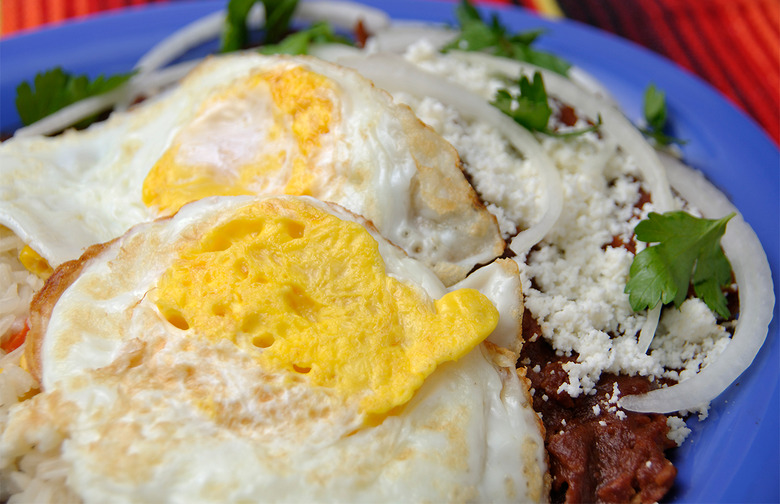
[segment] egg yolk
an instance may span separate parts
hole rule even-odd
[[[323,147],[322,139],[340,117],[334,100],[336,85],[326,77],[301,67],[286,66],[240,78],[229,87],[206,100],[196,115],[176,136],[173,142],[149,172],[143,184],[142,197],[144,203],[165,215],[174,214],[183,204],[209,196],[279,193],[308,196],[312,178],[310,166],[317,166],[314,158]]]
[[[176,327],[213,340],[228,339],[252,353],[264,369],[305,375],[314,386],[330,387],[346,401],[358,399],[359,410],[369,415],[382,415],[407,402],[439,364],[460,358],[486,338],[498,324],[498,312],[488,299],[476,290],[460,288],[434,301],[420,289],[388,276],[377,243],[361,224],[343,220],[299,200],[268,200],[242,208],[231,220],[209,231],[162,276],[157,288],[151,294],[162,315]]]
[[[19,259],[23,266],[31,273],[44,280],[48,279],[53,272],[53,270],[45,258],[44,258],[29,246],[25,246],[19,253]]]

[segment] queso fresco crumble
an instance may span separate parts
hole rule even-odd
[[[645,312],[633,312],[624,291],[634,254],[621,244],[630,244],[638,253],[646,245],[632,239],[634,226],[654,210],[652,202],[642,200],[644,188],[635,163],[615,145],[593,132],[570,138],[543,137],[541,143],[559,170],[564,190],[563,213],[553,229],[526,257],[518,257],[525,296],[525,305],[541,327],[542,333],[559,355],[577,355],[576,361],[563,364],[569,380],[560,387],[572,397],[592,393],[601,373],[640,375],[655,379],[683,380],[717,357],[729,342],[730,334],[700,299],[687,299],[679,309],[665,308],[648,354],[641,353],[636,338],[646,319]],[[505,239],[533,224],[540,216],[543,198],[543,183],[532,165],[515,151],[493,127],[461,118],[457,111],[431,98],[419,99],[400,93],[395,97],[409,105],[417,115],[458,149],[468,176],[489,210],[495,214]],[[433,46],[423,41],[409,48],[405,59],[432,73],[455,82],[489,99],[505,82],[490,76],[484,69],[439,53]],[[670,417],[670,437],[680,445],[688,431],[680,417]],[[580,117],[573,126],[560,125],[574,130],[588,124]],[[706,407],[698,413],[706,417]]]

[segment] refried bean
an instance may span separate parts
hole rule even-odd
[[[651,382],[643,377],[616,376],[603,374],[594,393],[573,398],[558,388],[568,379],[562,364],[575,358],[557,356],[551,346],[542,338],[539,325],[527,311],[523,323],[524,346],[519,361],[526,369],[526,374],[534,390],[534,409],[541,414],[546,430],[546,447],[548,451],[552,481],[551,502],[577,503],[582,502],[656,502],[666,494],[673,484],[677,471],[665,455],[665,451],[676,444],[667,438],[668,428],[665,415],[637,413],[619,410],[616,405],[615,385],[621,395],[643,393],[651,388]]]

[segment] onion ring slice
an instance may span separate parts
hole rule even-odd
[[[729,387],[750,365],[762,346],[768,334],[768,327],[772,319],[775,300],[769,263],[757,235],[738,213],[729,222],[721,243],[725,253],[730,260],[736,281],[739,287],[740,312],[732,339],[718,358],[691,378],[669,387],[654,390],[644,394],[627,396],[620,399],[619,406],[631,411],[667,413],[678,411],[694,410],[706,405]],[[663,156],[663,160],[674,189],[707,217],[716,218],[738,210],[727,198],[699,172],[689,168],[670,156]]]

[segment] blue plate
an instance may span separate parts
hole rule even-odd
[[[683,149],[687,162],[703,171],[728,194],[758,234],[769,257],[777,299],[780,284],[779,223],[780,153],[761,129],[707,85],[666,60],[624,40],[573,22],[546,20],[516,8],[497,9],[503,21],[516,30],[543,27],[549,31],[539,40],[540,48],[556,52],[593,74],[612,92],[632,120],[640,117],[643,91],[651,81],[666,92],[676,136],[689,140]],[[780,344],[778,333],[778,305],[767,341],[750,369],[727,391],[713,403],[707,421],[689,420],[693,432],[684,445],[670,453],[679,471],[676,485],[667,500],[675,502],[780,502],[780,399],[778,395]],[[6,132],[20,125],[13,103],[16,85],[23,80],[32,80],[36,72],[61,64],[68,71],[93,75],[127,71],[147,49],[178,27],[221,8],[224,2],[203,1],[134,8],[0,40],[0,128]],[[398,19],[454,22],[454,3],[401,0],[368,0],[364,2],[383,9]]]

